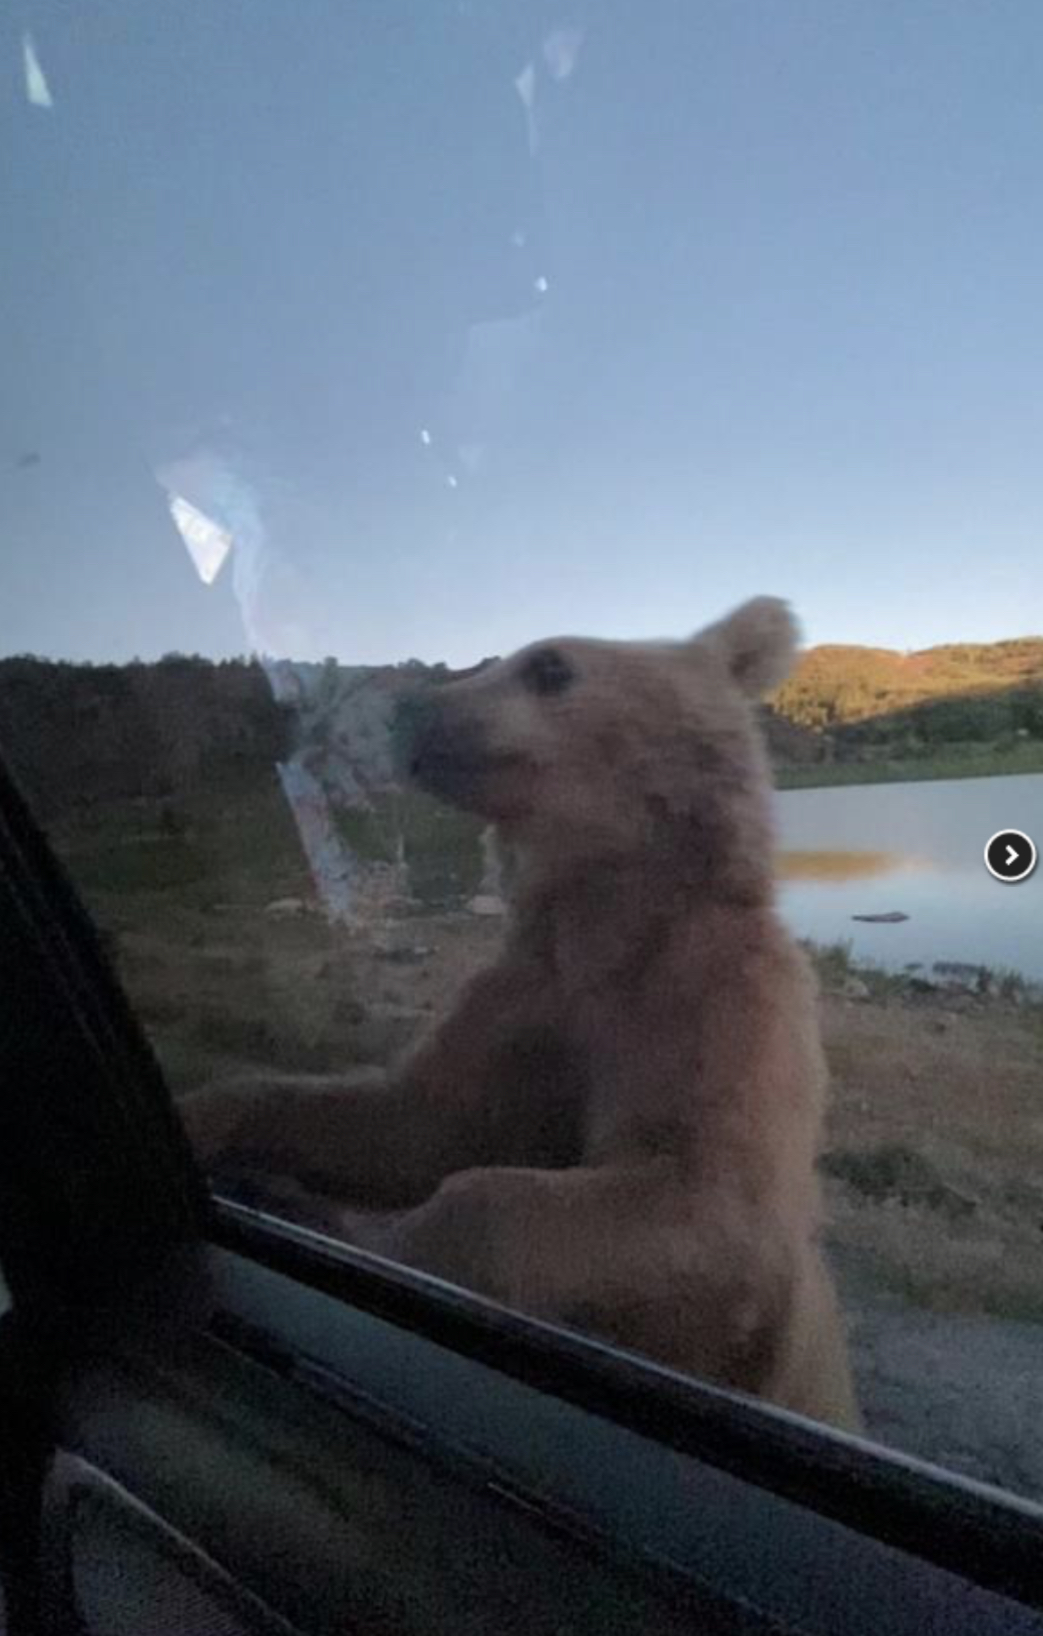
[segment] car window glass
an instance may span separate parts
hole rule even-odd
[[[1043,14],[1030,7],[655,4],[473,4],[153,7],[98,0],[82,7],[12,5],[1,25],[5,252],[0,294],[0,746],[86,899],[179,1100],[236,1078],[205,1130],[221,1188],[612,1342],[833,1422],[852,1424],[846,1351],[869,1434],[1017,1491],[1043,1495],[1041,1175],[1043,675],[1036,564],[1041,513],[1035,352]],[[811,999],[798,941],[823,993]]]

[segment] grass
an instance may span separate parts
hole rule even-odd
[[[905,1143],[890,1141],[864,1150],[836,1149],[823,1154],[820,1166],[826,1174],[842,1182],[864,1198],[879,1203],[893,1199],[904,1205],[918,1205],[954,1219],[962,1219],[974,1213],[975,1201],[946,1182],[935,1165],[922,1154]]]
[[[934,754],[915,757],[865,760],[856,762],[816,763],[804,766],[778,766],[775,770],[775,783],[780,790],[786,790],[895,782],[911,782],[1043,773],[1043,743],[1037,740],[1004,747],[981,745],[950,746]]]
[[[482,874],[481,823],[468,815],[454,811],[420,792],[410,791],[376,803],[373,811],[343,811],[337,816],[338,827],[351,848],[365,861],[392,863],[392,836],[401,832],[408,867],[411,894],[427,909],[436,909],[473,896],[479,889]]]
[[[1043,1285],[1037,1277],[1031,1231],[995,1216],[989,1209],[972,1208],[962,1219],[893,1196],[882,1200],[863,1200],[844,1187],[836,1186],[831,1197],[831,1228],[829,1236],[850,1304],[857,1307],[860,1291],[869,1290],[916,1311],[1043,1325]]]
[[[176,805],[116,803],[92,813],[88,819],[70,819],[55,828],[51,837],[92,907],[100,894],[108,902],[141,898],[166,900],[172,913],[217,898],[247,901],[308,894],[308,873],[288,805],[274,779],[240,789],[183,798]]]
[[[110,838],[78,851],[72,861],[78,885],[87,894],[98,891],[119,894],[166,892],[183,893],[207,875],[207,864],[199,849],[183,840],[160,836],[132,835],[122,839]]]
[[[822,988],[827,992],[843,994],[848,985],[859,984],[866,990],[866,997],[879,1001],[891,998],[937,995],[945,992],[945,984],[925,977],[919,967],[893,971],[866,961],[855,961],[850,939],[824,944],[802,939],[802,946],[812,962]],[[1026,1020],[1043,1019],[1043,986],[1012,968],[983,965],[968,968],[964,980],[955,984],[958,990],[985,1000],[996,999],[1024,1009]]]
[[[1003,966],[984,966],[980,967],[979,988],[982,993],[995,995],[1002,1000],[1032,1006],[1041,1004],[1041,985],[1030,981],[1015,969]]]
[[[809,940],[802,940],[802,945],[811,960],[822,988],[828,992],[843,992],[848,984],[856,982],[865,988],[868,997],[878,1000],[909,992],[915,985],[916,980],[905,973],[891,971],[867,962],[856,962],[853,958],[851,941],[841,940],[828,944],[817,944]]]
[[[1015,973],[983,970],[984,980],[962,995],[933,987],[904,973],[882,973],[853,959],[849,943],[808,949],[821,981],[824,1038],[831,1076],[828,1133],[821,1164],[829,1196],[829,1240],[856,1306],[862,1290],[881,1292],[923,1310],[1043,1322],[1043,1283],[1039,1271],[1040,1234],[1043,1227],[1043,1132],[1038,1091],[1043,1081],[1043,1010],[1036,989]],[[855,978],[864,986],[861,1004],[844,1003],[845,987]]]
[[[965,994],[955,995],[904,972],[890,973],[854,959],[849,941],[805,946],[821,983],[824,1036],[831,1077],[828,1137],[820,1162],[828,1193],[829,1240],[850,1302],[857,1306],[863,1292],[878,1293],[920,1310],[1043,1323],[1043,1282],[1038,1268],[1043,1225],[1043,1122],[1040,1118],[1039,1086],[1043,1083],[1043,1009],[1038,988],[1013,971],[981,967],[979,979]],[[861,1004],[844,1004],[845,994],[857,983]]]

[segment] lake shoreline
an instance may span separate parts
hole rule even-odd
[[[781,791],[896,783],[909,783],[1016,776],[1027,774],[1043,774],[1043,743],[1030,742],[1022,746],[1000,750],[987,749],[981,754],[943,755],[874,762],[826,762],[803,765],[777,765],[774,770],[775,787]]]
[[[831,993],[845,998],[883,1001],[902,998],[924,1002],[933,999],[944,1005],[962,996],[984,1005],[992,1004],[1021,1012],[1038,1010],[1043,1021],[1043,982],[1011,968],[983,962],[939,960],[931,964],[895,969],[873,960],[855,957],[849,939],[826,943],[802,937],[799,942],[811,959],[824,993]]]
[[[1043,773],[1021,773],[997,778],[889,782],[844,788],[791,790],[775,796],[776,868],[781,913],[796,934],[826,945],[849,941],[854,958],[930,979],[935,963],[944,961],[1043,983],[1042,870],[1016,884],[998,881],[987,871],[984,854],[989,838],[1004,830],[1019,830],[1043,846]]]

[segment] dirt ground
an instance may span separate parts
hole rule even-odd
[[[868,983],[823,959],[823,1027],[834,1079],[824,1161],[829,1210],[828,1244],[841,1281],[868,1427],[880,1440],[1023,1494],[1043,1496],[1043,1010],[1019,997],[1005,998]],[[332,1071],[346,1063],[387,1062],[449,1005],[460,984],[495,952],[504,924],[494,917],[400,909],[353,936],[331,928],[305,901],[172,904],[169,896],[120,896],[98,906],[123,975],[178,1094],[220,1070],[259,1064]]]

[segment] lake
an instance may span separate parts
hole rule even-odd
[[[781,848],[780,901],[785,918],[797,934],[824,943],[850,941],[854,957],[894,968],[949,960],[1011,969],[1043,981],[1043,863],[1021,884],[1002,884],[988,875],[982,856],[987,839],[1002,829],[1022,829],[1043,851],[1043,774],[895,784],[864,785],[782,792],[775,798]],[[900,924],[863,924],[851,916],[902,911],[911,918]]]

